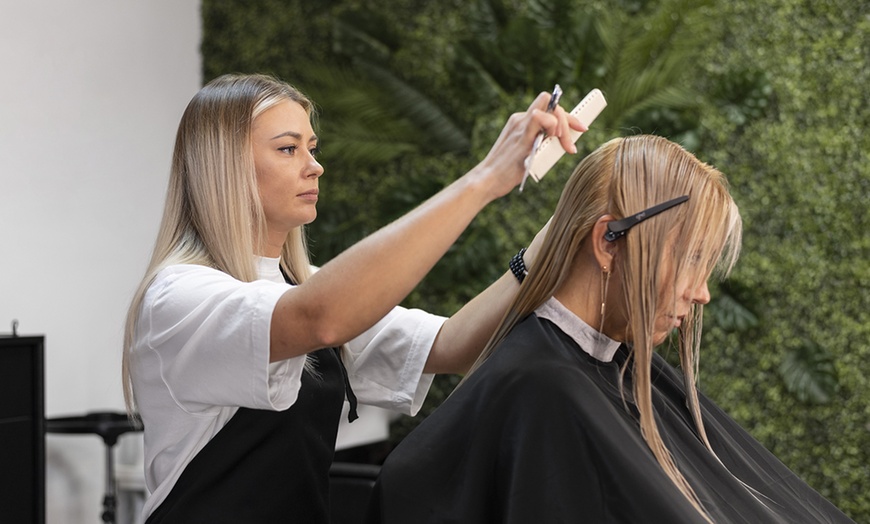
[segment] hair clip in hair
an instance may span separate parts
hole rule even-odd
[[[628,230],[641,222],[677,205],[686,202],[690,196],[684,195],[649,208],[629,217],[608,223],[607,226],[608,231],[605,233],[604,237],[607,241],[612,242],[625,235]]]

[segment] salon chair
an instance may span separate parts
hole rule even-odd
[[[360,524],[365,521],[368,505],[376,479],[380,470],[379,465],[342,462],[333,462],[330,471],[330,511],[332,524]]]

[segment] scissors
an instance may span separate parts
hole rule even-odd
[[[526,170],[518,191],[522,192],[526,181],[529,176],[534,156],[540,147],[546,132],[542,129],[536,136],[530,155],[526,158],[525,163]],[[546,110],[547,113],[551,113],[554,111],[558,104],[562,94],[562,90],[558,83],[556,84],[551,94],[551,97]]]

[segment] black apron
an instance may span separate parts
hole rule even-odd
[[[315,373],[303,372],[299,394],[295,403],[285,411],[275,411],[241,408],[207,445],[189,463],[167,497],[147,519],[146,524],[293,523],[329,523],[329,471],[333,458],[338,425],[344,397],[350,402],[349,421],[356,419],[356,401],[337,347],[312,352]]]

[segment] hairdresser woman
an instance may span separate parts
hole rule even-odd
[[[151,493],[144,510],[148,523],[328,522],[328,473],[343,401],[360,402],[412,413],[419,408],[435,373],[464,372],[474,362],[507,305],[503,298],[514,283],[507,274],[449,319],[397,307],[485,205],[519,185],[535,135],[541,130],[562,137],[564,149],[574,152],[567,130],[585,128],[561,109],[546,114],[547,96],[541,94],[526,112],[512,115],[488,155],[480,164],[414,210],[354,246],[312,274],[302,229],[315,219],[321,166],[317,161],[318,139],[311,125],[312,103],[292,86],[262,75],[227,75],[208,83],[190,102],[179,124],[164,214],[151,262],[130,307],[125,338],[124,377],[128,407],[140,415],[144,426],[146,484]]]

